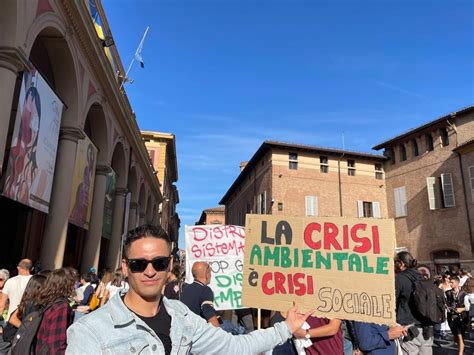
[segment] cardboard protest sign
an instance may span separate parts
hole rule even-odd
[[[321,317],[355,320],[381,324],[395,324],[395,295],[393,253],[395,246],[394,222],[390,219],[330,217],[317,217],[307,218],[264,215],[247,215],[242,302],[243,306],[285,311],[296,301],[301,311],[315,310],[315,315]]]
[[[212,275],[211,282],[209,286],[214,292],[214,305],[217,310],[237,309],[241,307],[242,279],[243,257],[245,242],[245,230],[243,227],[230,225],[199,225],[197,226],[186,226],[185,231],[186,253],[186,282],[191,283],[193,280],[191,269],[193,264],[197,261],[204,261],[208,262],[212,271]]]

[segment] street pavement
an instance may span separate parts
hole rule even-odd
[[[457,346],[453,341],[452,335],[447,337],[442,339],[435,337],[435,343],[438,344],[433,346],[433,355],[458,355]],[[465,348],[464,355],[474,355],[474,331],[472,331],[466,336],[465,341]]]

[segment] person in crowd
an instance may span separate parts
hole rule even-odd
[[[468,329],[472,330],[473,326],[474,310],[474,280],[473,278],[469,278],[465,283],[463,288],[467,295],[465,296],[464,301],[465,308],[468,313]]]
[[[356,332],[359,342],[359,348],[367,355],[394,355],[398,354],[396,340],[407,335],[407,326],[400,326],[398,325],[389,327],[385,325],[379,325],[370,323],[358,322],[354,322]]]
[[[441,275],[440,278],[441,279],[438,287],[444,291],[445,293],[445,298],[446,296],[446,292],[450,290],[451,290],[450,280],[450,276],[449,272],[448,272]],[[445,312],[445,314],[446,318],[444,322],[439,325],[439,330],[441,334],[442,338],[448,335],[448,333],[452,330],[450,330],[447,318],[447,308]]]
[[[103,299],[102,297],[101,305],[105,304],[106,302],[116,295],[126,291],[128,289],[122,273],[120,269],[116,271],[115,272],[111,280],[106,284],[106,288],[105,293]]]
[[[356,334],[354,321],[348,320],[344,320],[342,324],[344,347],[344,355],[361,355],[357,333]]]
[[[17,328],[19,328],[23,319],[30,313],[39,309],[37,301],[40,292],[44,285],[46,278],[47,277],[41,274],[37,274],[32,276],[28,282],[17,310],[14,311],[11,316],[9,322]]]
[[[459,286],[462,288],[467,280],[468,280],[469,276],[467,271],[466,270],[461,268],[459,271],[459,276],[458,274],[460,281]]]
[[[450,281],[452,289],[446,292],[448,309],[448,322],[455,341],[458,346],[458,351],[459,355],[464,354],[464,346],[465,348],[464,339],[467,329],[469,320],[468,319],[468,313],[464,301],[467,294],[460,288],[460,280],[458,276],[453,276]]]
[[[95,292],[96,295],[99,300],[101,306],[103,304],[102,301],[106,292],[106,287],[109,282],[111,282],[113,275],[111,272],[106,270],[103,274],[99,284],[96,289]]]
[[[164,296],[168,298],[169,299],[180,299],[181,288],[180,275],[181,274],[180,267],[179,265],[174,265],[172,271],[168,273],[168,280],[166,285],[164,289]]]
[[[3,288],[5,284],[5,282],[9,279],[10,275],[9,271],[5,269],[0,269],[0,300],[1,302]],[[4,315],[2,313],[6,312],[2,312],[0,315],[0,326],[3,327],[7,324],[6,323],[3,318]],[[6,316],[6,314],[5,314],[5,318]]]
[[[420,273],[416,270],[417,262],[409,252],[403,251],[398,253],[395,258],[395,269],[396,273],[395,277],[396,295],[396,319],[398,324],[403,325],[413,325],[407,330],[408,334],[405,338],[404,336],[401,346],[403,353],[408,355],[417,354],[424,354],[422,355],[432,354],[433,336],[433,326],[425,326],[415,317],[416,311],[413,300],[414,283],[421,281]]]
[[[36,338],[36,343],[35,350],[37,354],[64,354],[66,349],[67,343],[66,331],[73,322],[74,317],[74,313],[69,304],[69,298],[74,294],[74,279],[71,275],[70,271],[63,268],[52,271],[48,276],[43,287],[40,292],[38,298],[38,306],[44,308],[45,310]],[[82,342],[87,342],[88,338],[82,338]]]
[[[0,316],[5,309],[8,301],[9,304],[7,316],[5,320],[8,322],[12,313],[17,309],[22,297],[27,284],[31,277],[31,271],[33,267],[32,261],[28,259],[24,259],[20,261],[17,267],[18,275],[14,277],[10,278],[6,281],[2,291],[0,302]]]
[[[310,339],[312,345],[304,349],[307,355],[338,355],[343,354],[343,336],[341,326],[342,321],[338,319],[331,319],[309,316],[306,321],[309,325],[309,329],[298,329],[294,334],[295,338],[305,339]]]
[[[294,332],[299,329],[313,310],[300,315],[296,305],[290,309],[286,320],[268,329],[255,331],[245,335],[235,336],[209,324],[203,319],[192,312],[182,302],[162,297],[162,291],[167,279],[167,274],[172,265],[170,240],[163,228],[150,225],[143,225],[129,232],[124,244],[122,264],[122,269],[130,284],[130,290],[122,297],[115,296],[103,307],[74,323],[68,330],[68,347],[66,353],[71,354],[123,353],[151,351],[163,354],[178,353],[189,353],[192,348],[193,353],[226,353],[244,354],[257,353],[271,349],[289,339]]]
[[[210,287],[208,286],[211,280],[211,268],[207,262],[198,261],[193,264],[192,269],[192,274],[194,279],[193,283],[184,285],[181,296],[181,300],[191,311],[205,319],[209,323],[216,327],[220,326],[219,318],[214,306],[214,294]]]
[[[96,283],[91,282],[97,282],[97,277],[93,278],[95,274],[92,273],[82,274],[80,281],[81,286],[76,291],[76,297],[75,299],[77,303],[77,307],[74,313],[75,315],[75,321],[81,317],[86,314],[90,312],[89,305],[95,290]],[[80,297],[82,293],[82,298]]]

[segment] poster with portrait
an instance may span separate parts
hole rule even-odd
[[[89,227],[95,176],[97,150],[90,139],[87,137],[78,142],[76,153],[75,165],[72,186],[72,190],[69,222],[79,227],[87,230]]]
[[[102,233],[103,237],[110,239],[112,231],[113,207],[116,184],[116,173],[112,170],[106,175],[106,189],[104,206],[103,225]]]
[[[54,174],[63,104],[36,69],[23,73],[17,112],[8,161],[7,169],[5,173],[5,181],[2,194],[6,197],[46,213],[48,214]]]

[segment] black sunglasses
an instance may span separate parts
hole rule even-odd
[[[167,270],[169,266],[171,257],[167,257],[156,257],[151,260],[143,259],[142,258],[136,259],[125,259],[127,264],[129,268],[132,273],[144,272],[150,262],[154,270],[158,272]]]

